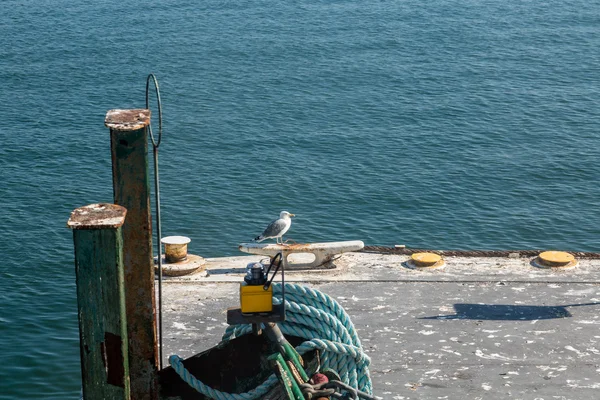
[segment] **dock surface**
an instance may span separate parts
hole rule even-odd
[[[386,399],[550,399],[569,400],[598,398],[600,391],[600,261],[581,259],[577,267],[569,269],[542,269],[533,265],[530,258],[445,257],[446,265],[443,269],[413,269],[407,262],[410,256],[393,254],[347,253],[335,261],[336,268],[331,270],[286,272],[286,281],[306,284],[331,296],[341,304],[352,319],[366,352],[371,358],[371,372],[375,394]],[[164,364],[171,353],[186,358],[215,346],[227,327],[225,309],[238,305],[238,290],[248,262],[260,260],[260,255],[207,259],[207,271],[186,276],[165,279],[163,287]]]

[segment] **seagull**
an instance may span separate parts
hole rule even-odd
[[[280,243],[281,238],[281,244],[283,244],[282,236],[288,231],[291,225],[291,217],[296,216],[286,211],[282,211],[280,214],[279,219],[272,221],[263,232],[263,233],[255,238],[254,241],[259,242],[268,239],[276,238],[276,243]]]

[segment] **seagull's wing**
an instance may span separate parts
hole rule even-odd
[[[264,231],[261,236],[264,238],[270,238],[279,236],[285,229],[286,227],[286,221],[283,219],[278,219],[276,220],[271,222]]]

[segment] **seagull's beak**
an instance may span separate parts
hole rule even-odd
[[[297,215],[293,214],[290,213],[289,215],[290,217],[294,217]]]

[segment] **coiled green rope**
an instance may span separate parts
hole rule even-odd
[[[314,350],[321,350],[321,368],[331,368],[338,372],[342,381],[361,391],[372,394],[372,385],[369,371],[370,359],[364,352],[356,331],[349,317],[341,306],[329,296],[317,290],[301,285],[285,283],[286,299],[286,321],[278,324],[282,333],[308,339],[295,349],[301,354]],[[169,358],[170,364],[183,380],[207,397],[218,400],[252,400],[257,399],[269,392],[278,381],[275,375],[271,375],[265,382],[249,392],[239,394],[222,392],[208,387],[188,372],[178,356],[174,355]],[[222,343],[252,332],[252,325],[236,325],[227,327],[222,339]],[[281,284],[274,284],[274,304],[281,304]]]

